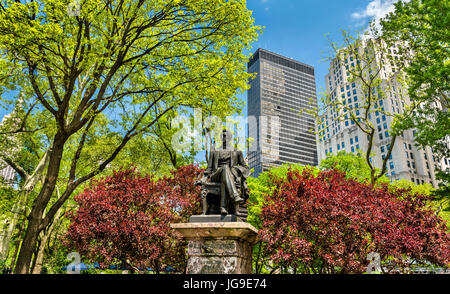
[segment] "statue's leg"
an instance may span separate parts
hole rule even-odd
[[[236,187],[234,177],[229,166],[225,166],[225,167],[222,172],[222,183],[224,183],[226,187],[229,197],[236,203],[240,203],[244,201],[243,197],[242,199],[239,192]]]
[[[207,192],[206,190],[202,190],[201,194],[202,206],[202,215],[207,215],[208,208],[207,197]]]
[[[219,167],[211,176],[211,181],[216,183],[220,183],[220,213],[223,214],[228,214],[227,203],[226,199],[227,195],[227,191],[225,182],[223,180],[223,174],[225,173],[225,169],[223,167]]]
[[[224,183],[221,183],[220,204],[220,210],[221,214],[228,214],[228,212],[226,200],[226,194],[225,187]]]

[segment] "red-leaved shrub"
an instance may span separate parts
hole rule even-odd
[[[387,188],[378,188],[346,178],[344,173],[336,171],[323,171],[315,175],[308,168],[302,172],[289,172],[286,180],[278,180],[275,191],[266,197],[261,216],[263,224],[258,237],[267,244],[266,251],[273,263],[296,272],[325,273],[358,273],[365,272],[369,262],[366,258],[370,252],[380,253],[383,271],[406,270],[412,261],[427,261],[444,267],[450,263],[450,234],[446,232],[445,222],[426,207],[426,198],[421,195],[411,195],[405,191],[389,192]]]
[[[71,222],[66,237],[68,246],[93,261],[97,261],[103,267],[120,262],[135,270],[150,268],[157,273],[162,271],[169,266],[183,273],[185,266],[185,245],[180,236],[170,228],[170,224],[183,221],[188,221],[190,215],[198,213],[199,207],[199,188],[194,185],[202,170],[192,164],[173,171],[171,176],[158,179],[142,175],[133,169],[117,171],[112,175],[92,182],[90,186],[74,198],[79,205],[79,209],[71,215]]]

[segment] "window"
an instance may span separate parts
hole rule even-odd
[[[389,166],[392,171],[394,168],[394,163],[393,162],[389,162]]]
[[[355,142],[358,142],[359,141],[358,136],[355,136]]]
[[[383,123],[383,127],[386,131],[387,127],[387,123]]]
[[[354,146],[351,146],[351,152],[353,153],[355,151]]]
[[[358,149],[360,149],[359,144],[356,144],[356,149],[360,150]]]
[[[352,88],[355,88],[356,85],[353,81],[352,86]]]
[[[342,149],[346,148],[345,147],[345,146],[344,142],[341,143]]]
[[[386,116],[384,114],[382,117],[383,122],[384,121],[386,121]]]
[[[410,161],[407,161],[407,165],[410,169],[411,166]]]
[[[352,137],[351,139],[350,137],[350,144],[353,145],[353,141],[354,142]]]
[[[385,151],[385,147],[383,146],[380,147],[382,153],[386,152]]]
[[[340,145],[338,143],[337,148],[338,152],[340,149]]]
[[[389,136],[389,132],[387,131],[385,131],[385,137],[388,138]]]
[[[379,139],[382,140],[383,138],[382,133],[379,133]]]

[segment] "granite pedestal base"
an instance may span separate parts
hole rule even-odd
[[[191,216],[189,222],[192,223],[207,223],[226,222],[242,222],[243,220],[235,215],[222,215],[218,214],[220,215],[195,215]]]
[[[188,256],[187,274],[252,274],[252,247],[256,240],[257,230],[250,224],[243,222],[213,222],[211,223],[186,223],[172,224],[171,227],[182,234],[184,238],[188,241],[188,248],[187,252]]]

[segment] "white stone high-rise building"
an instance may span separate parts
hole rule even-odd
[[[0,176],[6,184],[8,184],[12,186],[14,184],[12,184],[15,178],[16,174],[15,170],[10,166],[5,164],[1,164],[0,162]]]
[[[380,97],[377,91],[373,92],[375,99],[369,119],[375,129],[375,135],[372,148],[373,152],[372,164],[377,168],[381,169],[383,159],[386,155],[391,141],[390,130],[394,115],[403,113],[410,103],[406,88],[399,85],[398,78],[401,73],[399,69],[401,58],[398,47],[394,46],[388,49],[389,63],[375,55],[375,69],[380,69],[381,85],[384,95]],[[439,186],[435,176],[436,167],[449,168],[450,159],[443,159],[440,163],[433,155],[432,150],[428,146],[425,150],[415,146],[415,129],[402,132],[402,136],[397,136],[391,155],[387,163],[386,175],[392,180],[406,179],[418,184],[430,183],[435,187]],[[320,115],[317,132],[318,136],[318,156],[319,164],[330,153],[335,153],[342,151],[357,153],[359,149],[365,153],[368,147],[368,135],[360,129],[344,110],[328,105]],[[363,114],[361,112],[365,102],[363,91],[357,82],[351,82],[348,68],[360,62],[356,56],[342,56],[334,58],[330,64],[330,72],[325,76],[327,94],[330,100],[338,103],[345,108],[349,109],[358,116]],[[360,50],[364,50],[362,45]]]

